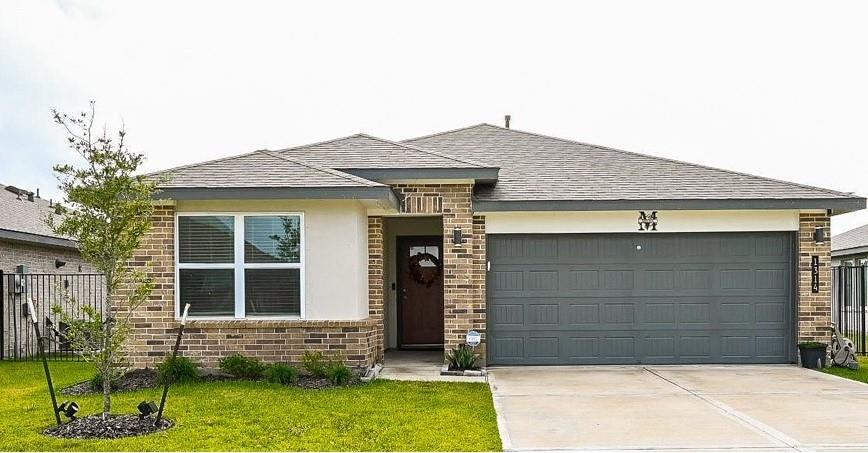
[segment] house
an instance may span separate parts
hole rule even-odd
[[[868,225],[864,225],[840,234],[835,235],[831,238],[832,244],[832,257],[833,265],[859,266],[868,265]]]
[[[0,261],[0,270],[9,273],[15,272],[22,265],[27,272],[45,274],[65,272],[80,272],[88,264],[81,258],[76,242],[69,238],[57,236],[45,222],[46,217],[54,215],[55,208],[52,201],[43,199],[36,193],[12,186],[0,185]]]
[[[89,279],[79,274],[93,272],[92,268],[82,257],[74,240],[55,234],[44,221],[47,217],[56,215],[56,208],[52,201],[41,198],[38,193],[12,186],[0,185],[0,273],[5,274],[0,277],[0,329],[2,333],[0,344],[0,359],[27,356],[35,351],[35,340],[26,324],[21,322],[20,304],[28,291],[44,303],[40,308],[44,314],[48,315],[52,305],[59,300],[60,291],[55,287],[65,280],[67,284],[66,289],[75,288],[81,296],[90,296],[92,292],[77,287],[90,283],[92,288],[98,287],[95,277]]]
[[[798,341],[827,340],[830,311],[830,248],[827,235],[830,216],[866,208],[865,197],[484,124],[396,142],[361,134],[288,149],[259,151],[165,170],[152,230],[133,263],[151,271],[159,289],[135,312],[131,360],[138,366],[152,365],[169,351],[181,304],[191,303],[184,353],[208,366],[236,351],[268,361],[297,361],[308,348],[337,354],[361,366],[383,360],[385,348],[455,348],[471,330],[481,334],[480,353],[488,364],[787,363],[795,361]]]

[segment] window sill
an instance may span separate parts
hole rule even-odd
[[[240,319],[188,319],[186,328],[231,328],[238,329],[283,328],[292,327],[301,328],[318,327],[322,328],[329,327],[370,327],[375,325],[376,321],[369,318],[358,320],[312,320],[296,318],[294,319],[280,319],[268,318],[258,319],[254,318]]]

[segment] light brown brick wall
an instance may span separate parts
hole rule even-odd
[[[393,186],[402,200],[400,212],[411,214],[441,214],[443,219],[443,235],[444,321],[444,345],[446,352],[464,342],[466,333],[470,330],[478,330],[482,335],[482,343],[477,349],[484,362],[486,345],[485,274],[485,217],[472,215],[472,184],[402,184]],[[461,228],[465,243],[453,244],[453,232],[454,228]]]
[[[374,361],[382,362],[385,347],[384,322],[385,311],[384,292],[384,223],[382,217],[368,217],[368,280],[369,292],[368,296],[369,316],[374,324],[375,330],[373,335],[374,345]]]
[[[828,234],[830,223],[829,216],[825,214],[801,214],[799,219],[798,256],[798,342],[811,341],[829,342],[829,328],[831,321],[831,245],[829,239],[822,245],[817,245],[814,241],[814,232],[816,228],[824,228]],[[811,293],[811,260],[814,255],[819,256],[820,269],[819,288],[819,293]]]
[[[266,362],[298,362],[304,350],[319,350],[331,355],[339,355],[351,365],[362,366],[373,363],[376,340],[375,322],[369,319],[340,321],[297,320],[263,321],[251,320],[189,321],[181,348],[182,354],[207,367],[216,367],[221,358],[236,353],[258,358]],[[153,366],[171,351],[177,331],[177,323],[174,318],[174,206],[159,206],[154,213],[152,230],[146,236],[134,258],[133,265],[146,268],[155,281],[155,288],[148,301],[137,308],[131,317],[132,329],[129,346],[129,360],[134,367]]]

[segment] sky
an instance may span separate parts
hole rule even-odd
[[[849,192],[868,196],[868,61],[866,57],[868,2],[616,1],[337,2],[173,2],[0,0],[0,183],[40,190],[43,197],[60,198],[50,166],[59,162],[76,162],[61,129],[51,121],[50,108],[77,113],[95,99],[99,124],[111,131],[125,124],[129,148],[147,155],[144,171],[161,169],[265,148],[278,149],[362,132],[395,140],[481,123],[503,124],[503,115],[510,114],[514,128]],[[868,223],[868,210],[834,217],[833,234]]]

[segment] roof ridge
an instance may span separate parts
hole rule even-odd
[[[447,154],[436,151],[425,149],[418,146],[394,141],[362,133],[357,135],[360,136],[371,139],[413,150],[462,163],[473,165],[482,168],[491,168],[490,166],[467,159],[457,158]]]
[[[272,154],[276,151],[265,150],[261,150],[256,153],[261,153],[277,159],[283,160],[307,167],[314,170],[326,173],[357,183],[373,187],[378,186],[382,186],[382,184],[330,168],[317,165],[297,159],[286,156]]]
[[[555,140],[603,149],[620,153],[691,166],[701,168],[718,171],[740,176],[745,176],[799,187],[851,198],[856,198],[852,192],[843,192],[769,177],[757,175],[700,164],[665,157],[625,150],[568,139],[516,129],[502,127],[486,123],[483,123],[468,127],[431,135],[432,136],[483,126],[493,127],[500,130]]]

